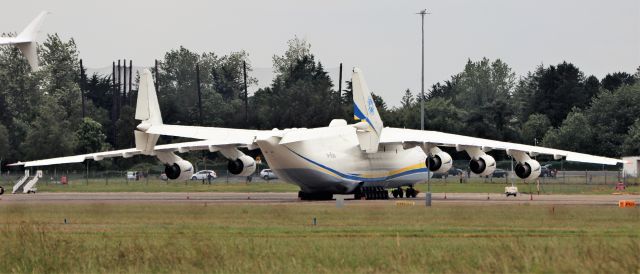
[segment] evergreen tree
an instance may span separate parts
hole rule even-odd
[[[0,124],[0,158],[5,160],[9,158],[9,148],[10,150],[9,135],[7,129],[4,125]],[[1,168],[1,164],[0,162],[0,166]]]
[[[637,119],[634,123],[630,128],[626,137],[625,138],[622,149],[622,156],[635,156],[640,155],[640,119]]]
[[[534,145],[536,139],[540,143],[542,143],[544,137],[547,132],[552,129],[551,124],[547,116],[543,114],[533,114],[529,116],[529,118],[523,125],[521,131],[521,136],[523,143],[528,144]]]
[[[629,73],[623,72],[615,72],[617,73],[607,74],[602,80],[602,87],[610,91],[614,91],[623,85],[633,85],[637,81],[635,77]]]
[[[97,122],[90,118],[84,118],[82,123],[76,133],[77,144],[76,149],[76,153],[83,154],[97,152],[101,151],[105,149],[105,145],[106,136],[103,132],[101,124]]]
[[[66,116],[64,109],[59,106],[55,100],[43,100],[41,107],[38,110],[38,115],[29,128],[23,143],[21,145],[21,150],[24,156],[23,160],[31,160],[64,156],[71,155],[75,152],[76,137],[73,131],[68,130],[72,127],[72,121],[62,118]]]

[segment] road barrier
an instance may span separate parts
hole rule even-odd
[[[620,200],[619,203],[619,208],[634,207],[636,206],[636,202],[633,200]]]

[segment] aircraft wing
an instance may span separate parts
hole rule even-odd
[[[477,147],[485,151],[494,150],[516,151],[525,152],[532,156],[541,154],[554,156],[555,160],[564,157],[569,161],[613,165],[624,162],[620,159],[610,158],[580,153],[556,149],[492,140],[452,134],[435,131],[425,131],[409,129],[391,128],[385,128],[382,132],[380,143],[407,143],[430,144],[438,146],[453,147],[459,148],[466,147]]]
[[[153,125],[145,131],[145,133],[152,134],[181,137],[205,140],[216,145],[235,145],[241,147],[246,147],[250,146],[254,143],[255,139],[265,135],[268,136],[280,135],[279,131],[259,130],[238,129],[230,128],[208,127],[192,126],[170,125],[161,124],[159,125]]]
[[[23,38],[13,37],[0,37],[0,45],[9,45],[16,44],[27,43],[32,42]]]
[[[225,143],[222,144],[206,140],[204,141],[200,141],[177,143],[173,144],[157,145],[151,153],[145,152],[141,150],[133,148],[120,150],[109,151],[78,155],[54,158],[16,163],[8,165],[11,166],[23,166],[27,167],[40,166],[45,166],[58,164],[79,163],[89,159],[99,161],[105,158],[121,157],[128,158],[137,155],[153,155],[157,152],[178,152],[182,153],[197,150],[203,150],[216,151],[220,148],[218,146],[228,145]]]

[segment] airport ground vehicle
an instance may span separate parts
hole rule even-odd
[[[207,180],[210,176],[212,180],[213,179],[217,178],[217,174],[212,170],[202,170],[195,173],[191,176],[191,180]]]
[[[276,174],[270,169],[262,169],[260,173],[260,177],[264,179],[265,180],[277,179],[278,178]]]
[[[505,188],[505,195],[508,197],[512,195],[515,197],[517,197],[518,189],[516,186],[508,186],[506,187]]]

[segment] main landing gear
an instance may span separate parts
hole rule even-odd
[[[367,200],[374,200],[387,199],[389,198],[389,194],[387,190],[386,190],[382,187],[362,187],[359,192],[356,192],[354,196],[355,199],[360,199],[364,198]]]
[[[407,198],[416,198],[419,191],[415,189],[411,186],[409,186],[406,190],[406,191],[401,188],[400,187],[393,190],[392,189],[392,194],[394,198],[402,198],[406,195]]]

